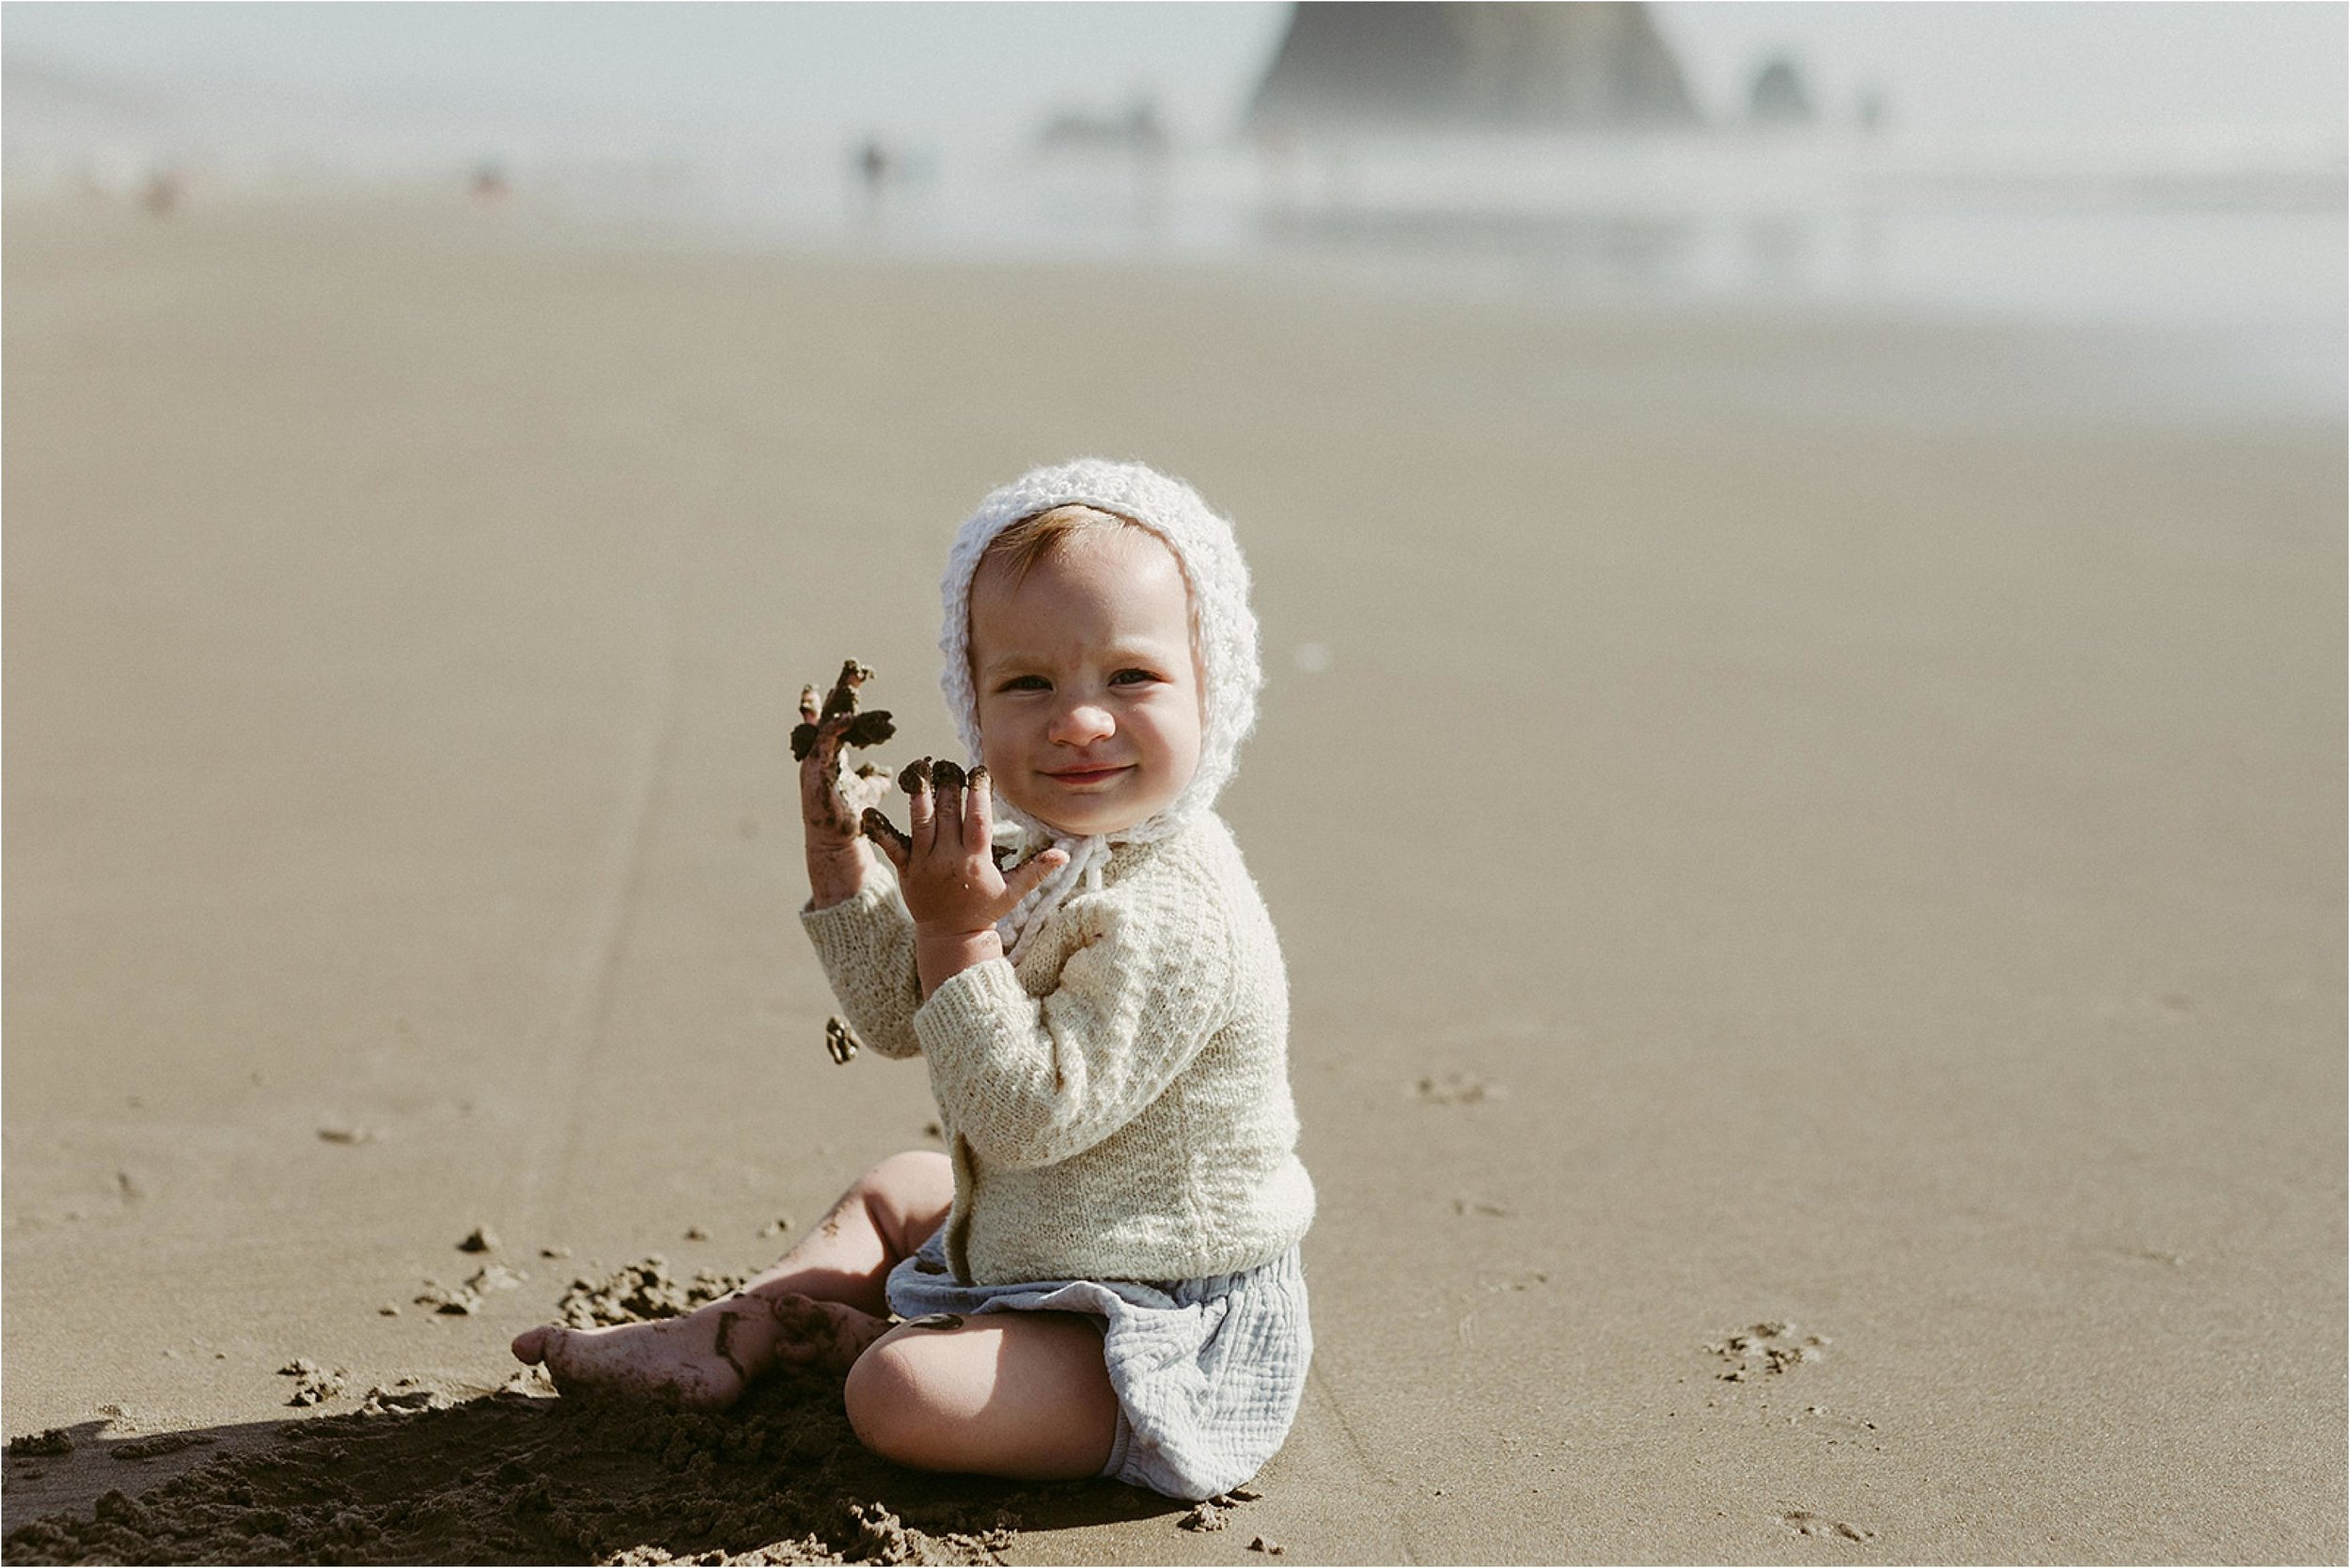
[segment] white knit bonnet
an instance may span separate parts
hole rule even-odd
[[[971,763],[980,760],[980,732],[969,656],[969,596],[979,566],[993,539],[1015,522],[1064,505],[1082,505],[1140,524],[1167,544],[1180,565],[1188,588],[1193,638],[1203,679],[1203,724],[1198,765],[1188,786],[1168,805],[1143,822],[1115,834],[1076,838],[1059,834],[995,794],[995,812],[1027,830],[1026,850],[1042,850],[1047,840],[1069,854],[1069,863],[1035,889],[998,926],[1010,955],[1017,959],[1030,935],[1080,886],[1096,888],[1112,846],[1160,839],[1209,809],[1234,769],[1237,747],[1253,727],[1261,675],[1258,625],[1249,605],[1249,578],[1230,525],[1185,483],[1138,463],[1084,459],[1033,470],[988,494],[957,532],[942,582],[941,686]]]

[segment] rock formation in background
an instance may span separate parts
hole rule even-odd
[[[1755,76],[1749,93],[1748,118],[1757,125],[1808,125],[1815,118],[1814,109],[1797,66],[1789,57],[1781,56],[1767,60]]]
[[[1261,128],[1597,130],[1692,125],[1700,119],[1680,68],[1641,3],[1592,0],[1588,3],[1358,3],[1355,0],[1312,0],[1293,6],[1289,29],[1250,108],[1251,121]]]

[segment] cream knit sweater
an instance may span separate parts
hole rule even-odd
[[[867,1045],[885,1056],[926,1058],[956,1180],[945,1247],[957,1278],[980,1285],[1061,1278],[1186,1279],[1245,1270],[1280,1256],[1305,1233],[1314,1215],[1314,1189],[1294,1151],[1299,1128],[1286,1074],[1286,976],[1271,920],[1226,826],[1204,812],[1170,837],[1114,849],[1096,890],[1073,892],[1012,963],[999,958],[964,969],[921,999],[912,921],[885,866],[855,898],[802,916],[836,995]]]

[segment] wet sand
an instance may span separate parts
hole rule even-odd
[[[1418,302],[1280,278],[1150,267],[1012,267],[724,255],[458,208],[352,201],[303,210],[191,205],[163,223],[72,203],[7,211],[5,1293],[7,1558],[526,1560],[687,1556],[1189,1562],[1304,1561],[2341,1560],[2344,1549],[2343,431],[2121,397],[2160,369],[2151,350],[2083,335]],[[792,916],[803,896],[786,741],[798,685],[862,656],[901,724],[888,761],[950,745],[934,691],[935,570],[969,502],[1026,464],[1084,452],[1138,456],[1188,477],[1238,522],[1257,575],[1270,685],[1227,808],[1291,960],[1293,1073],[1324,1210],[1306,1249],[1320,1347],[1304,1417],[1251,1499],[1212,1515],[1104,1484],[1030,1489],[910,1476],[856,1453],[823,1388],[777,1385],[740,1418],[615,1417],[509,1382],[509,1336],[649,1254],[678,1282],[760,1267],[863,1166],[927,1137],[919,1069],[824,1052],[829,999]]]

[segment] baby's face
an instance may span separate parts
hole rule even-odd
[[[1140,823],[1177,798],[1196,773],[1202,740],[1201,681],[1192,653],[1187,587],[1173,554],[1146,529],[1091,529],[1070,538],[1015,586],[1012,572],[995,560],[983,561],[970,594],[971,654],[984,762],[999,795],[1062,833],[1085,836],[1119,831]]]

